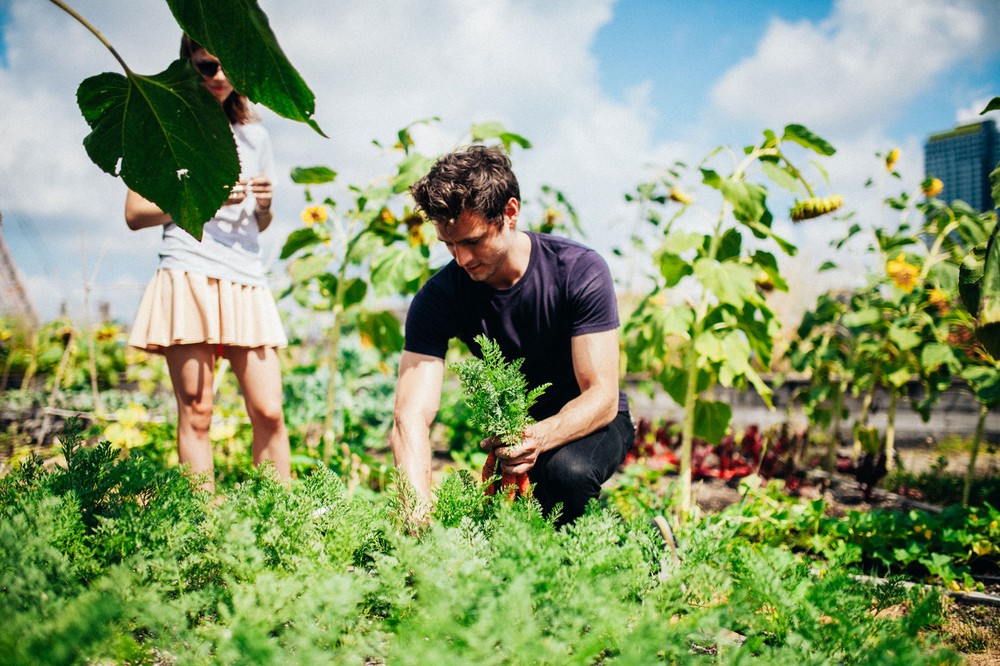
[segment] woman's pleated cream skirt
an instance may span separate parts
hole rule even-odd
[[[152,352],[162,352],[164,347],[186,344],[205,343],[227,346],[254,347],[285,347],[288,343],[273,296],[268,288],[244,285],[181,271],[161,268],[156,273],[146,288],[128,341],[129,345]]]

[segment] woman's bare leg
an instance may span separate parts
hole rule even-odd
[[[165,347],[165,355],[178,408],[177,443],[180,463],[188,465],[194,474],[207,475],[207,479],[201,486],[202,490],[214,493],[214,466],[209,434],[214,403],[213,385],[215,358],[213,344],[190,344]]]
[[[285,481],[290,480],[290,446],[283,411],[283,396],[280,363],[275,347],[246,348],[242,347],[224,347],[224,354],[229,360],[234,374],[239,381],[253,429],[253,463],[271,462],[280,478]]]

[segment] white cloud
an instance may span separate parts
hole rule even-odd
[[[974,101],[967,106],[957,110],[956,115],[956,124],[969,124],[979,122],[985,119],[992,119],[1000,124],[1000,110],[994,110],[984,114],[982,112],[994,97],[984,97]],[[997,95],[1000,95],[1000,91],[997,91]]]
[[[836,2],[829,18],[817,24],[806,21],[791,23],[774,18],[752,57],[732,68],[713,88],[711,98],[723,113],[753,125],[801,122],[816,130],[847,135],[858,126],[889,126],[909,101],[934,86],[937,78],[956,64],[996,52],[997,3],[983,2],[940,2],[936,0],[843,0]]]
[[[679,159],[694,165],[719,143],[718,134],[738,130],[752,141],[762,126],[777,127],[788,121],[802,122],[835,143],[840,151],[830,163],[831,177],[851,206],[872,194],[861,183],[879,167],[873,153],[894,147],[884,136],[894,114],[952,66],[993,52],[1000,3],[889,0],[837,2],[830,17],[819,23],[773,21],[751,58],[731,69],[711,93],[718,108],[686,123],[685,134],[666,143],[652,139],[658,119],[648,84],[637,86],[621,101],[604,93],[591,47],[599,28],[611,19],[615,0],[374,0],[364,3],[318,3],[307,0],[260,0],[285,51],[317,96],[317,120],[331,138],[323,139],[306,126],[262,113],[274,140],[279,178],[276,188],[276,221],[263,238],[268,257],[297,224],[303,195],[285,176],[291,167],[324,164],[340,172],[340,182],[364,183],[385,172],[371,139],[391,144],[398,129],[416,120],[440,115],[441,122],[414,131],[427,152],[445,150],[461,140],[471,123],[495,119],[533,141],[534,149],[514,151],[515,166],[529,203],[542,183],[561,188],[580,212],[590,242],[603,250],[623,244],[636,223],[636,211],[624,205],[623,195],[651,173],[647,164],[668,165]],[[54,316],[63,299],[78,316],[84,274],[81,244],[87,244],[92,264],[106,250],[91,301],[111,300],[113,315],[127,321],[156,262],[156,231],[128,232],[122,217],[124,185],[90,163],[80,143],[88,130],[75,105],[75,89],[86,76],[117,69],[117,63],[95,38],[53,5],[32,0],[11,0],[11,21],[6,25],[7,68],[0,69],[5,111],[0,116],[0,211],[4,212],[5,234],[44,318]],[[73,6],[106,36],[136,72],[158,72],[177,56],[179,32],[162,0],[75,0]],[[904,139],[902,163],[908,186],[920,180],[920,140]],[[820,237],[796,238],[806,227],[787,230],[809,253],[820,253]],[[870,205],[863,214],[869,218],[880,214]]]
[[[621,104],[602,94],[590,45],[598,29],[611,18],[612,0],[516,2],[512,0],[331,3],[262,1],[284,50],[317,95],[317,120],[331,138],[326,141],[306,127],[263,112],[274,141],[279,175],[294,166],[324,164],[340,172],[342,182],[363,182],[381,173],[373,138],[391,144],[397,130],[412,121],[437,115],[442,122],[417,136],[437,138],[437,150],[455,145],[474,121],[497,120],[533,141],[534,150],[514,152],[515,164],[529,198],[546,182],[564,189],[600,243],[599,227],[652,155],[651,126],[655,118],[642,89]],[[47,272],[31,261],[26,239],[20,246],[32,296],[45,316],[53,316],[61,300],[67,300],[74,315],[83,270],[79,247],[82,228],[93,244],[107,243],[109,250],[97,280],[143,282],[155,266],[156,231],[129,232],[122,221],[123,184],[91,165],[80,144],[88,130],[74,103],[75,88],[83,78],[118,66],[97,40],[60,11],[26,0],[14,0],[7,38],[9,69],[0,70],[0,85],[5,91],[5,112],[0,119],[0,172],[11,179],[0,193],[0,208],[45,226],[46,248],[54,268]],[[134,0],[127,4],[80,0],[73,6],[107,36],[134,70],[148,73],[162,70],[176,55],[179,32],[161,0]],[[277,221],[264,238],[270,253],[297,224],[302,194],[285,178],[277,184]],[[106,287],[116,317],[129,318],[139,294]]]

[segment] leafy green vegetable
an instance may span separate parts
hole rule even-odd
[[[450,366],[460,377],[467,402],[472,411],[471,424],[508,445],[515,445],[521,442],[525,428],[533,422],[529,412],[530,408],[551,384],[547,383],[528,391],[526,380],[520,370],[523,359],[507,362],[504,358],[498,344],[484,335],[479,335],[474,340],[480,347],[482,358],[469,358]]]

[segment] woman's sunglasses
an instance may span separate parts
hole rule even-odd
[[[208,79],[214,77],[221,67],[220,63],[218,61],[206,60],[191,60],[192,64],[198,71],[198,72]]]

